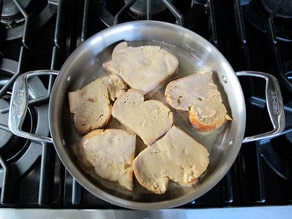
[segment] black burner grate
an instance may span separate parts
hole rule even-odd
[[[291,59],[292,43],[278,39],[273,19],[265,20],[266,31],[261,31],[252,24],[247,16],[248,10],[252,9],[255,1],[233,0],[221,1],[215,0],[183,1],[161,1],[164,7],[157,12],[147,7],[143,15],[135,15],[133,6],[136,1],[64,0],[46,1],[42,0],[43,6],[39,13],[30,15],[23,21],[22,25],[8,29],[0,22],[0,99],[6,103],[0,105],[0,131],[9,132],[6,121],[10,92],[16,77],[27,71],[42,69],[58,70],[75,48],[93,34],[114,24],[135,19],[156,19],[178,24],[198,33],[215,45],[228,59],[235,70],[257,70],[273,74],[280,80],[282,89],[287,117],[286,122],[287,126],[286,131],[282,136],[253,143],[244,144],[236,161],[231,169],[218,185],[205,195],[179,208],[225,207],[229,206],[290,205],[292,198],[292,159],[286,149],[291,146],[291,109],[292,105],[291,92],[291,78],[292,66]],[[56,154],[53,145],[36,143],[24,140],[26,146],[22,155],[29,161],[19,159],[9,159],[0,146],[0,192],[1,200],[0,207],[31,208],[75,208],[114,209],[119,208],[97,198],[88,192],[67,172]],[[240,79],[246,96],[247,110],[250,116],[247,122],[247,134],[253,134],[255,130],[265,131],[272,126],[267,121],[264,96],[262,91],[263,83],[256,79]],[[31,117],[35,120],[39,107],[46,112],[51,89],[54,81],[54,77],[40,77],[36,79],[42,88],[41,95],[31,95],[29,107],[31,111]],[[30,153],[36,154],[31,158],[25,156]],[[3,0],[0,0],[0,11],[3,7]],[[150,6],[154,0],[144,2]],[[32,125],[32,129],[36,131],[38,126]],[[41,14],[46,14],[45,18],[40,19]],[[21,162],[25,162],[25,167],[20,166]],[[40,24],[36,29],[34,23]],[[14,67],[9,71],[12,62]],[[5,143],[3,148],[10,147]],[[39,132],[46,132],[45,128]]]

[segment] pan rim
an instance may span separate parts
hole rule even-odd
[[[49,106],[49,122],[51,134],[58,156],[71,175],[85,188],[94,195],[108,202],[122,207],[140,210],[152,210],[156,209],[177,207],[203,195],[215,186],[225,175],[231,167],[235,160],[240,150],[244,134],[245,128],[246,109],[241,86],[234,71],[229,63],[216,47],[201,36],[192,31],[174,24],[158,21],[133,21],[131,22],[123,23],[101,31],[92,36],[82,43],[67,59],[60,70],[53,87],[51,96]],[[58,117],[56,115],[56,111],[60,110],[60,105],[58,108],[60,97],[56,98],[60,92],[60,84],[65,83],[68,79],[68,73],[71,63],[82,56],[83,52],[90,46],[100,43],[103,45],[108,45],[112,42],[107,37],[129,31],[131,32],[143,27],[146,28],[169,28],[174,29],[186,37],[192,37],[200,42],[198,43],[206,44],[206,48],[216,52],[217,55],[222,59],[226,69],[234,74],[234,86],[241,87],[238,90],[239,100],[241,104],[240,110],[243,115],[243,120],[238,122],[242,129],[238,129],[233,140],[234,149],[221,168],[214,175],[215,181],[208,180],[208,183],[202,186],[200,192],[196,192],[194,197],[194,192],[181,197],[170,200],[153,202],[140,202],[128,200],[107,193],[93,184],[90,180],[86,179],[73,162],[69,162],[70,158],[65,148],[65,144],[59,133],[60,128],[57,124]],[[101,48],[96,51],[97,53],[103,49]]]

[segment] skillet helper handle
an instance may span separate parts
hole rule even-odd
[[[57,75],[58,73],[57,71],[47,70],[42,70],[38,71],[34,71],[25,73],[19,76],[14,83],[11,98],[8,121],[8,126],[12,133],[16,135],[30,140],[35,141],[46,143],[53,143],[52,138],[31,133],[26,132],[21,129],[23,122],[25,118],[28,107],[29,94],[28,91],[28,80],[30,77],[46,75]]]
[[[251,71],[242,71],[240,72],[236,72],[237,76],[240,76],[258,77],[266,80],[265,91],[266,103],[268,112],[273,128],[274,129],[265,133],[264,133],[246,137],[243,139],[243,143],[260,140],[262,139],[275,137],[276,136],[285,129],[285,121],[284,108],[282,96],[279,84],[277,79],[273,76],[269,74],[261,72]]]

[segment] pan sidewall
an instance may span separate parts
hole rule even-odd
[[[93,194],[113,204],[128,208],[146,210],[175,207],[184,204],[201,196],[214,187],[226,174],[234,162],[239,152],[242,142],[244,134],[246,122],[246,111],[244,98],[241,86],[234,71],[228,62],[220,52],[211,44],[200,36],[193,32],[179,26],[167,23],[155,21],[136,21],[121,24],[107,29],[96,34],[84,42],[71,54],[62,67],[53,87],[49,107],[49,120],[51,133],[57,153],[62,162],[66,168],[77,181],[85,188]],[[122,41],[137,41],[146,39],[150,41],[161,42],[163,46],[169,47],[178,45],[183,48],[190,51],[190,54],[198,57],[198,64],[209,70],[216,70],[218,77],[218,81],[225,93],[233,120],[227,124],[212,146],[208,148],[210,155],[210,166],[200,181],[194,187],[193,191],[185,193],[176,197],[163,200],[158,199],[151,202],[128,198],[106,191],[87,176],[77,163],[72,148],[74,144],[79,138],[75,132],[73,123],[69,109],[67,96],[68,92],[81,87],[93,78],[89,75],[94,73],[92,69],[96,62],[96,57],[105,50],[104,48],[112,47]]]

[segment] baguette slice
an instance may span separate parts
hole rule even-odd
[[[173,123],[173,115],[169,108],[161,102],[157,100],[150,100],[144,101],[143,93],[137,90],[133,89],[129,89],[126,93],[122,94],[115,102],[112,109],[112,116],[115,118],[127,128],[138,135],[143,141],[147,145],[151,145],[154,141],[160,137],[170,129]]]
[[[115,47],[112,54],[112,59],[102,64],[105,71],[119,75],[130,87],[139,90],[144,94],[151,92],[158,89],[166,79],[177,72],[178,68],[178,60],[175,56],[158,46],[151,46],[129,47],[126,42],[122,42]]]
[[[173,126],[163,137],[155,142],[152,146],[145,149],[135,158],[133,163],[134,173],[137,180],[143,187],[157,194],[161,194],[165,193],[168,187],[169,180],[172,180],[182,185],[189,185],[195,183],[198,179],[206,170],[209,163],[209,155],[208,151],[205,147],[183,131],[175,126]]]
[[[130,134],[125,131],[116,129],[97,129],[86,134],[88,135],[83,136],[78,146],[77,153],[80,164],[86,169],[93,167],[96,174],[101,177],[112,182],[116,182],[123,187],[131,191],[133,190],[133,173],[132,162],[134,158],[135,152],[136,136]]]
[[[126,92],[128,88],[124,82],[118,75],[110,74],[110,75],[97,79],[80,89],[72,92],[68,93],[70,112],[74,114],[74,123],[77,131],[81,134],[85,134],[94,129],[100,128],[106,125],[110,119],[111,113],[111,105],[110,100],[113,101],[120,95]]]
[[[167,86],[165,92],[166,99],[169,105],[178,110],[188,111],[189,115],[189,120],[192,125],[196,128],[201,131],[210,131],[216,129],[220,127],[230,118],[227,114],[226,106],[223,104],[221,94],[213,80],[213,71],[202,71],[170,82]]]
[[[97,79],[82,88],[72,92],[68,92],[69,105],[70,111],[73,115],[75,127],[79,134],[85,134],[94,129],[100,128],[104,126],[108,121],[111,115],[111,106],[108,94],[107,85],[102,79]]]

